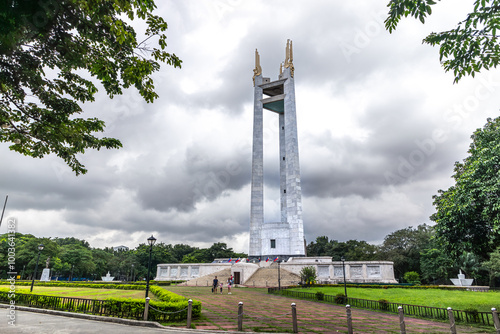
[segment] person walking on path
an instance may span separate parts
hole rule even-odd
[[[223,294],[223,284],[221,281],[220,286],[220,294]]]
[[[213,293],[217,293],[218,284],[218,280],[216,275],[213,281],[213,285],[212,290]]]
[[[228,279],[227,283],[228,289],[228,294],[232,294],[231,292],[231,288],[233,283],[232,274]]]

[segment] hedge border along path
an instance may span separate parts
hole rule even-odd
[[[163,288],[189,298],[193,297],[202,302],[202,318],[193,320],[193,324],[199,329],[210,330],[237,330],[237,311],[239,301],[243,302],[245,316],[243,322],[243,331],[280,332],[290,332],[292,328],[291,315],[284,315],[291,312],[291,303],[296,303],[299,333],[332,333],[347,332],[346,315],[345,306],[340,306],[267,294],[267,289],[245,288],[233,288],[230,296],[224,288],[224,294],[211,294],[211,287],[185,287],[171,286]],[[399,318],[395,315],[353,308],[352,312],[353,328],[355,333],[400,333]],[[445,322],[435,322],[427,320],[405,317],[407,333],[450,333],[449,324]],[[475,327],[457,326],[457,333],[492,333],[494,329],[485,330]]]
[[[6,288],[0,288],[0,302],[8,304],[12,301],[10,295],[14,296],[17,305],[66,311],[69,312],[93,314],[130,319],[142,319],[145,304],[144,299],[122,298],[91,299],[65,296],[64,297],[34,293],[17,292],[13,293]],[[150,290],[160,301],[150,300],[149,320],[156,321],[180,321],[184,322],[187,318],[188,300],[189,299],[157,286],[151,286]],[[201,313],[201,302],[197,300],[193,300],[192,307],[192,314],[193,318],[199,317]]]

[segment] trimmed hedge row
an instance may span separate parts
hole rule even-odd
[[[141,319],[144,313],[145,302],[141,299],[121,298],[108,298],[104,300],[94,300],[78,298],[39,295],[32,293],[20,293],[11,291],[9,288],[0,288],[0,303],[10,303],[13,299],[17,305],[27,305],[42,308],[53,309],[74,312],[113,316],[124,318]],[[150,300],[149,320],[158,321],[182,321],[187,319],[187,312],[188,302],[187,298],[181,296],[156,286],[151,286],[150,291],[156,295],[161,301]],[[201,316],[201,302],[193,299],[192,308],[192,314],[193,318]]]
[[[179,295],[173,292],[169,291],[157,286],[150,286],[150,290],[155,296],[161,300],[161,302],[151,300],[149,313],[150,315],[150,319],[153,320],[151,316],[158,320],[166,320],[170,321],[187,319],[188,298]],[[192,317],[195,318],[200,317],[202,302],[192,299]],[[169,314],[167,318],[162,318],[162,313],[155,310],[156,309],[163,312],[179,312],[175,314]],[[181,318],[177,319],[175,315],[180,315]],[[178,309],[169,309],[174,306]]]
[[[161,300],[165,302],[175,302],[188,300],[188,299],[184,297],[172,292],[156,286],[150,286],[149,290],[157,297]]]
[[[53,286],[76,287],[89,287],[91,288],[95,286],[99,288],[106,286],[111,286],[112,288],[116,288],[120,285],[133,286],[142,286],[144,290],[147,282],[127,282],[123,283],[113,282],[92,282],[88,281],[80,282],[75,282],[55,281],[45,282],[35,281],[35,285],[40,286]],[[154,285],[163,286],[169,286],[173,283],[177,283],[177,281],[170,281],[166,282],[162,281],[160,282],[150,282],[150,286]],[[32,281],[22,281],[16,280],[14,284],[23,286],[27,285],[31,285]],[[0,285],[9,285],[12,283],[9,281],[4,281],[0,281]],[[184,282],[183,280],[179,282]]]
[[[115,283],[113,284],[105,283],[107,284],[85,283],[67,283],[59,282],[55,283],[43,282],[36,282],[35,285],[38,286],[63,287],[71,287],[105,289],[114,289],[137,290],[145,290],[146,285],[119,284]],[[20,282],[16,281],[15,284],[17,286],[30,286],[32,282]],[[9,282],[5,283],[2,282],[3,285],[10,284]]]
[[[148,319],[152,321],[183,321],[187,319],[188,300],[186,298],[179,296],[183,300],[171,301],[160,301],[150,300],[150,306]],[[112,312],[132,313],[138,311],[141,317],[144,312],[144,301],[139,299],[117,298],[109,298],[105,300],[107,308]],[[201,302],[199,301],[193,300],[192,307],[192,317],[197,319],[201,314]]]

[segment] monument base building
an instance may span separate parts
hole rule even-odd
[[[344,272],[347,283],[378,283],[393,284],[398,282],[394,279],[393,262],[387,261],[347,261],[343,263],[339,261],[332,261],[332,257],[301,257],[295,258],[291,257],[287,261],[279,263],[281,270],[296,274],[296,281],[289,281],[283,285],[298,285],[300,281],[300,272],[303,267],[310,266],[315,268],[317,275],[317,283],[322,284],[333,284],[344,283]],[[265,269],[273,266],[277,267],[278,263],[271,260],[267,262],[263,261],[259,262],[245,260],[235,263],[226,259],[217,259],[212,263],[206,264],[159,264],[157,268],[156,281],[175,281],[182,280],[187,281],[187,285],[210,286],[214,275],[224,277],[224,270],[226,276],[233,275],[235,285],[255,286],[254,275],[261,269]],[[275,274],[273,279],[266,281],[265,286],[278,286],[278,279]],[[191,285],[189,281],[197,281]]]

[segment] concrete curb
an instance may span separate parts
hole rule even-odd
[[[68,312],[46,309],[22,306],[15,306],[15,310],[24,311],[45,314],[54,315],[87,320],[107,322],[133,326],[156,328],[171,331],[191,333],[204,333],[202,334],[211,333],[242,333],[240,332],[217,330],[210,330],[192,329],[177,327],[172,327],[164,326],[157,322],[140,320],[126,319],[118,318],[114,317],[100,316],[80,313]],[[9,309],[11,305],[0,303],[0,309]],[[254,332],[246,332],[250,334]]]
[[[69,312],[31,307],[21,306],[15,306],[16,310],[55,315],[70,317],[89,320],[117,323],[129,325],[146,327],[165,328],[171,328],[162,325],[156,322],[139,320],[117,318],[115,317],[100,316],[88,314]],[[11,306],[4,304],[0,304],[0,308],[8,308]]]

